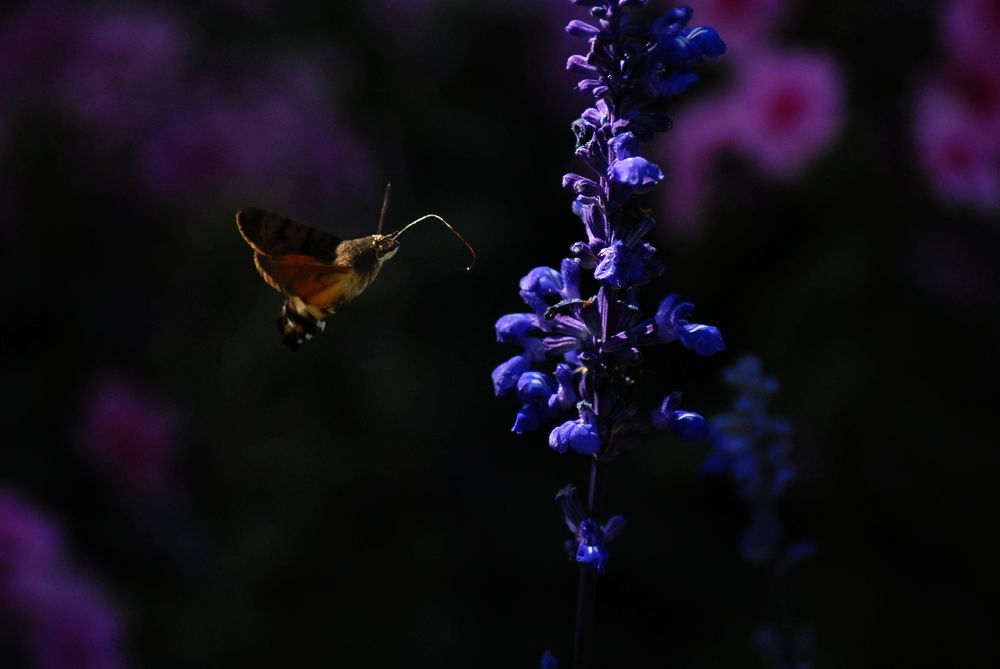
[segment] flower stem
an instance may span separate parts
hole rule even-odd
[[[597,579],[598,574],[591,566],[581,564],[579,568],[579,578],[572,669],[590,669],[590,652],[594,626]],[[607,482],[607,464],[596,457],[591,460],[591,469],[587,503],[587,511],[588,517],[597,519],[603,516],[603,508]]]
[[[791,606],[788,583],[787,563],[784,556],[780,556],[773,561],[772,573],[777,620],[776,638],[782,662],[788,667],[798,667],[798,641],[795,636],[791,615]]]

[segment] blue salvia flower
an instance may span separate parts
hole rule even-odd
[[[736,484],[739,494],[753,506],[752,519],[741,540],[741,552],[746,561],[770,566],[774,576],[779,620],[775,627],[759,630],[756,642],[771,659],[776,669],[809,669],[801,659],[809,646],[809,633],[793,629],[789,616],[787,567],[804,559],[816,550],[812,541],[788,542],[778,510],[778,503],[788,485],[795,479],[797,470],[790,460],[791,446],[791,426],[787,420],[768,415],[768,403],[779,387],[776,379],[763,375],[760,360],[746,355],[724,373],[724,381],[738,392],[731,412],[712,418],[707,435],[713,447],[702,468],[706,473],[726,473]]]
[[[690,66],[721,55],[726,47],[713,28],[687,26],[693,11],[685,6],[657,18],[633,10],[645,8],[647,0],[573,0],[589,10],[592,21],[572,20],[565,30],[587,41],[588,52],[568,58],[567,69],[581,76],[576,88],[593,100],[571,127],[584,174],[565,174],[562,183],[573,195],[572,211],[583,224],[582,238],[570,245],[570,256],[554,267],[535,267],[520,280],[520,295],[529,310],[503,316],[495,323],[498,341],[519,346],[522,352],[496,367],[491,375],[497,395],[516,394],[520,405],[512,430],[517,433],[547,428],[549,447],[560,453],[572,452],[590,458],[591,478],[585,506],[569,488],[558,497],[574,539],[567,547],[580,568],[573,667],[587,667],[593,629],[596,576],[605,570],[608,560],[607,544],[625,525],[618,515],[602,523],[607,465],[619,452],[637,444],[642,436],[658,429],[670,429],[684,438],[699,439],[705,434],[704,418],[680,407],[680,393],[669,393],[658,408],[640,407],[632,398],[631,387],[642,370],[645,347],[674,342],[705,356],[725,349],[719,329],[690,320],[693,306],[673,294],[663,298],[654,314],[644,316],[638,300],[640,289],[666,271],[646,238],[656,225],[650,211],[642,207],[639,198],[667,178],[662,169],[643,153],[653,134],[670,129],[671,121],[663,112],[664,103],[698,81]]]
[[[638,302],[638,289],[665,272],[646,238],[656,224],[649,211],[641,207],[639,197],[666,178],[659,166],[642,154],[653,134],[669,129],[671,120],[662,112],[663,102],[689,88],[697,79],[690,66],[722,54],[726,47],[713,28],[687,26],[693,12],[685,6],[654,20],[645,13],[631,11],[646,6],[645,0],[574,0],[589,9],[593,22],[573,20],[565,30],[588,41],[589,53],[570,57],[566,68],[582,76],[576,88],[592,96],[593,102],[571,126],[576,136],[576,153],[587,169],[585,174],[565,174],[562,182],[575,196],[571,210],[582,220],[585,238],[571,245],[571,255],[557,267],[536,267],[520,280],[520,296],[530,311],[505,315],[496,322],[497,341],[518,345],[524,351],[498,366],[492,374],[496,395],[516,394],[520,405],[512,431],[521,433],[547,427],[550,446],[559,453],[573,452],[606,462],[653,429],[669,429],[689,440],[703,437],[704,419],[679,407],[680,395],[672,392],[657,410],[641,410],[632,404],[628,390],[643,362],[642,348],[675,341],[701,355],[711,355],[725,349],[719,329],[689,320],[694,306],[672,294],[663,299],[654,314],[643,318]]]
[[[731,412],[714,417],[707,433],[713,448],[702,468],[707,473],[727,473],[735,483],[741,496],[754,506],[753,518],[742,540],[742,557],[751,562],[766,563],[782,556],[790,562],[800,561],[811,552],[812,542],[786,544],[782,524],[777,512],[777,504],[786,488],[796,477],[797,469],[790,459],[791,447],[791,425],[786,419],[768,415],[767,411],[770,398],[779,388],[775,378],[763,376],[759,359],[746,355],[724,373],[723,380],[738,391]]]

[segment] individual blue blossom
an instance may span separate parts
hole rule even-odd
[[[662,267],[657,261],[650,262],[655,250],[650,244],[643,244],[630,247],[620,240],[616,240],[599,252],[600,259],[595,268],[594,277],[610,287],[619,289],[643,284],[662,273]]]
[[[585,508],[577,496],[575,486],[569,485],[559,491],[555,499],[562,509],[567,527],[574,535],[574,539],[567,542],[565,548],[569,557],[579,564],[592,569],[600,574],[604,574],[609,556],[606,544],[616,538],[625,527],[625,519],[621,516],[613,516],[603,525],[596,520],[586,515]]]
[[[550,378],[539,372],[532,371],[522,374],[518,381],[517,387],[519,399],[524,402],[530,402],[534,403],[541,402],[547,403],[548,397],[554,394],[556,390]]]
[[[698,63],[708,58],[715,58],[725,53],[725,45],[716,31],[712,27],[701,26],[696,28],[661,34],[656,34],[656,24],[654,24],[654,34],[657,38],[656,53],[666,62],[676,66],[686,66]]]
[[[621,185],[631,189],[635,193],[644,193],[663,180],[664,176],[660,168],[655,164],[638,154],[638,141],[633,133],[627,132],[613,137],[610,141],[611,162],[607,173],[611,179]]]
[[[549,651],[545,651],[540,661],[539,665],[539,669],[558,669],[558,663],[556,659],[553,654]]]
[[[682,302],[677,294],[667,296],[662,300],[656,312],[655,320],[658,338],[664,342],[679,340],[684,347],[694,350],[701,355],[711,355],[725,350],[725,345],[717,327],[695,323],[691,323],[685,319],[694,310],[694,305],[689,302]]]
[[[508,393],[516,388],[520,376],[530,368],[532,358],[527,355],[519,355],[511,358],[494,369],[492,376],[495,393],[499,396]]]
[[[669,429],[683,439],[687,441],[699,441],[705,438],[707,434],[707,426],[705,420],[700,414],[678,408],[681,398],[680,393],[671,393],[651,415],[651,421],[654,428],[660,430]]]
[[[554,375],[557,386],[556,392],[550,395],[548,399],[548,405],[551,411],[556,412],[569,412],[577,403],[577,394],[574,382],[574,369],[568,364],[560,363],[556,365]]]
[[[549,437],[549,446],[560,453],[564,453],[568,450],[584,455],[595,455],[600,448],[601,442],[597,427],[596,415],[586,403],[581,402],[579,408],[580,417],[576,420],[567,421],[552,430]]]
[[[558,387],[554,379],[547,375],[537,371],[528,371],[521,374],[517,382],[517,393],[522,405],[516,417],[512,431],[519,434],[538,429],[543,421],[549,414],[549,398],[557,392]]]
[[[608,560],[608,555],[604,540],[603,532],[599,524],[592,519],[588,518],[583,520],[578,528],[579,544],[575,558],[578,563],[595,569],[599,574],[603,574]]]

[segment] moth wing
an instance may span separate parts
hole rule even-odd
[[[236,218],[237,226],[242,236],[257,254],[268,256],[297,255],[309,256],[322,261],[332,261],[336,256],[336,249],[343,240],[321,230],[304,225],[270,211],[261,209],[251,208],[237,211]]]
[[[289,254],[277,256],[264,255],[258,252],[255,256],[255,264],[258,270],[267,283],[277,290],[300,299],[307,304],[322,309],[332,308],[338,306],[352,281],[352,273],[349,267],[320,261],[313,257],[299,254]]]

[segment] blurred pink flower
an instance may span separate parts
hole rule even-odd
[[[1000,209],[1000,133],[996,132],[996,119],[976,114],[962,98],[955,95],[952,87],[941,81],[932,81],[917,95],[914,124],[914,129],[920,161],[939,197],[955,203],[964,203],[992,210]]]
[[[176,437],[176,418],[169,408],[148,399],[119,379],[110,378],[100,384],[91,398],[83,419],[81,441],[86,452],[105,473],[133,492],[157,496],[168,492],[172,481],[172,467],[178,445]]]
[[[735,138],[735,115],[738,111],[725,95],[702,100],[685,108],[675,118],[675,132],[667,133],[660,153],[665,156],[667,177],[664,188],[660,189],[665,225],[678,234],[690,233],[701,220],[711,191],[713,167],[719,154],[732,146]]]
[[[359,139],[337,120],[331,109],[326,79],[313,67],[305,63],[293,63],[272,75],[255,74],[252,82],[236,82],[224,87],[212,83],[201,88],[180,106],[172,120],[148,138],[140,150],[140,168],[152,194],[168,200],[224,195],[252,204],[299,202],[301,206],[328,210],[345,201],[351,194],[372,186],[371,159]]]
[[[913,128],[920,162],[939,197],[954,204],[965,204],[988,210],[1000,210],[1000,39],[1000,0],[954,0],[942,6],[941,37],[948,62],[922,86],[915,97]]]
[[[747,58],[747,51],[753,48],[766,38],[785,8],[786,0],[692,0],[688,3],[694,10],[694,25],[709,25],[716,28],[726,43],[729,52],[742,61]]]
[[[729,103],[736,112],[736,146],[751,158],[765,174],[784,179],[794,179],[823,151],[828,148],[843,124],[843,86],[840,68],[832,58],[821,54],[798,51],[785,52],[770,52],[754,59],[741,69]]]
[[[1000,0],[952,0],[942,6],[942,22],[941,37],[945,51],[953,59],[963,64],[982,64],[1000,71]]]

